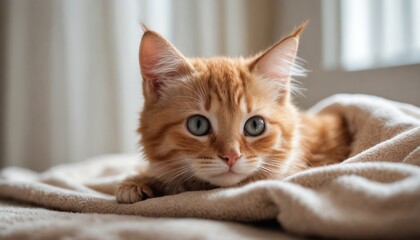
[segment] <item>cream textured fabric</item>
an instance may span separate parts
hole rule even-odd
[[[371,96],[341,94],[325,99],[312,108],[310,112],[333,111],[345,115],[354,138],[351,156],[341,164],[311,169],[289,177],[283,181],[261,181],[237,188],[185,193],[147,200],[133,204],[117,204],[112,195],[118,182],[128,174],[132,174],[139,163],[139,156],[111,155],[74,164],[58,166],[40,174],[19,168],[6,168],[0,172],[0,196],[3,200],[0,204],[0,237],[14,237],[25,236],[37,238],[54,238],[58,236],[67,236],[83,238],[126,237],[172,238],[178,234],[179,238],[250,239],[293,238],[293,234],[354,239],[359,238],[400,238],[420,236],[420,110],[416,107]],[[216,221],[221,220],[240,222],[260,221],[277,219],[283,230],[275,226],[268,229],[247,224]],[[200,220],[191,218],[204,218],[213,220]],[[95,226],[86,230],[85,225]],[[24,202],[36,205],[26,206]]]

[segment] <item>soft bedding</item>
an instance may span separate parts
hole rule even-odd
[[[420,236],[420,109],[414,106],[367,95],[340,94],[327,98],[309,110],[314,113],[328,111],[339,113],[346,119],[353,137],[352,150],[349,158],[340,164],[310,169],[278,181],[269,180],[256,182],[242,187],[185,193],[151,199],[133,204],[117,204],[113,195],[118,182],[133,172],[142,162],[140,155],[109,155],[71,164],[56,166],[45,172],[39,173],[16,167],[5,168],[0,173],[0,238],[36,238],[40,239],[66,237],[97,239],[115,238],[186,239],[291,239],[301,236],[335,237],[351,239],[360,238],[403,238]]]

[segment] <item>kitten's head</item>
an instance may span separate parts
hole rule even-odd
[[[186,182],[192,180],[200,180],[218,186],[231,186],[244,181],[279,177],[285,163],[295,153],[298,124],[297,112],[290,100],[290,79],[295,67],[295,61],[300,34],[304,28],[304,23],[288,36],[265,51],[250,58],[212,58],[204,59],[184,57],[175,47],[156,32],[146,29],[141,42],[139,56],[143,82],[143,92],[145,100],[139,131],[142,136],[141,142],[144,148],[144,152],[150,162],[150,169],[155,176],[163,181],[171,181]]]

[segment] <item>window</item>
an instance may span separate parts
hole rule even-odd
[[[324,51],[324,64],[327,69],[334,69],[341,68],[349,71],[411,64],[420,63],[420,0],[407,0],[403,1],[391,0],[342,0],[338,1],[330,0],[323,0],[323,23],[324,31],[323,35]]]

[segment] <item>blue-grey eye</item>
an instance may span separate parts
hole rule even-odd
[[[265,128],[265,124],[264,119],[258,116],[255,116],[250,118],[246,121],[244,128],[245,135],[251,136],[255,137],[260,135],[264,132]]]
[[[209,133],[211,128],[208,119],[203,116],[199,115],[196,115],[189,117],[187,121],[187,127],[190,133],[196,136],[203,136]]]

